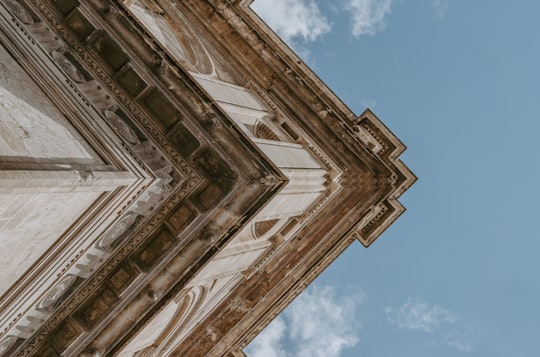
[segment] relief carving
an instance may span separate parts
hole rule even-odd
[[[259,121],[255,124],[253,131],[254,136],[258,138],[275,141],[281,141],[278,135],[267,125],[263,122]]]
[[[69,274],[65,277],[51,289],[49,291],[41,301],[38,305],[38,309],[44,310],[50,312],[52,312],[59,302],[61,297],[65,294],[68,289],[73,285],[76,279],[76,275],[69,275]]]
[[[251,310],[251,307],[249,303],[244,299],[240,297],[235,297],[231,302],[229,306],[230,309],[236,311],[240,312],[245,314]]]
[[[139,141],[136,134],[126,122],[115,113],[105,109],[104,114],[109,121],[112,126],[116,131],[116,133],[129,143],[135,145],[139,143]]]
[[[111,250],[114,245],[115,241],[131,227],[135,221],[137,216],[132,212],[128,212],[116,223],[107,231],[99,242],[99,246],[107,250]]]
[[[85,77],[67,57],[63,54],[57,51],[52,51],[51,55],[63,71],[74,81],[78,83],[81,83],[86,81]]]
[[[17,340],[17,337],[13,336],[8,336],[1,342],[0,343],[0,357],[8,356],[6,355],[15,344]]]
[[[369,229],[372,226],[384,216],[388,209],[386,205],[383,203],[376,206],[367,213],[360,221],[357,225],[356,230],[357,232],[366,233]]]
[[[381,154],[386,150],[386,146],[384,144],[370,129],[363,125],[358,124],[353,126],[353,130],[354,130],[358,139],[372,152],[376,154]]]
[[[253,236],[257,239],[262,237],[268,232],[277,224],[279,220],[277,219],[272,219],[274,220],[269,220],[257,222],[253,225],[252,232],[253,232]]]
[[[21,5],[17,2],[13,0],[4,0],[4,3],[9,10],[22,22],[26,24],[34,24],[35,22],[33,18],[29,12]]]
[[[111,98],[107,91],[102,88],[98,81],[92,79],[92,80],[84,82],[78,84],[79,89],[84,93],[89,101],[97,108],[101,110],[108,110],[115,107],[117,104],[115,100]]]
[[[210,326],[206,328],[205,332],[212,342],[216,342],[223,337],[223,334],[217,328]]]

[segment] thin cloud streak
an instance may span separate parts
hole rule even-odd
[[[287,327],[283,318],[278,316],[266,329],[262,331],[252,343],[248,347],[247,351],[249,356],[266,357],[285,357],[289,354],[282,348],[282,341],[285,336],[285,331]]]
[[[358,37],[365,35],[373,36],[378,32],[383,30],[386,25],[386,16],[390,13],[393,0],[347,0],[346,9],[350,12],[352,19],[352,32],[353,36]]]
[[[449,0],[434,0],[433,3],[433,7],[437,16],[439,19],[443,19],[445,17],[448,10],[449,4]]]
[[[466,341],[466,328],[463,322],[458,319],[452,312],[442,307],[435,305],[431,305],[418,298],[409,298],[400,308],[388,307],[385,310],[388,322],[402,329],[420,331],[438,338],[440,342],[450,347],[463,352],[470,352],[472,349],[471,345]]]
[[[246,349],[247,354],[251,356],[274,357],[339,357],[343,350],[355,346],[360,340],[358,334],[360,326],[355,317],[355,310],[362,300],[362,296],[336,296],[333,288],[328,286],[321,288],[310,288],[301,294],[282,315],[272,322]]]
[[[432,307],[420,299],[416,298],[408,298],[407,302],[396,310],[389,306],[385,311],[387,315],[389,322],[401,328],[412,330],[420,330],[427,333],[431,333],[444,323],[453,324],[455,320],[451,312],[438,306],[434,306]]]

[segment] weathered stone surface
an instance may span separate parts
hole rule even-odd
[[[87,143],[46,96],[7,52],[4,47],[0,47],[0,113],[1,117],[0,126],[0,154],[2,158],[0,165],[7,162],[46,161],[68,164],[82,164],[103,163]],[[65,162],[57,162],[63,159]]]
[[[0,287],[5,290],[0,306],[0,356],[106,356],[243,356],[241,349],[356,238],[368,247],[403,210],[396,198],[416,180],[397,158],[405,148],[369,110],[357,118],[249,9],[249,1],[90,0],[19,0],[0,1],[0,43],[4,48],[0,76],[1,114],[0,150],[0,242],[6,249],[0,258],[11,269],[0,275]]]

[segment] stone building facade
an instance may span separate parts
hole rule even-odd
[[[350,244],[357,240],[367,247],[404,211],[397,199],[414,181],[415,177],[398,158],[405,147],[369,110],[356,117],[294,53],[249,9],[251,0],[0,0],[0,296],[0,356],[243,356],[242,349]]]

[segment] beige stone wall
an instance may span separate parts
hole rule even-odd
[[[99,196],[100,192],[55,192],[37,193],[0,194],[0,242],[2,249],[0,249],[0,266],[10,266],[10,269],[0,269],[0,295],[4,294],[41,255],[54,244],[60,236]]]
[[[62,114],[16,62],[4,48],[0,46],[0,171],[0,266],[11,268],[0,270],[0,296],[4,294],[57,240],[94,201],[108,188],[104,187],[94,190],[87,188],[82,190],[77,187],[89,185],[90,177],[85,177],[86,172],[75,169],[104,163]],[[20,167],[33,169],[31,171],[15,170]],[[46,168],[54,171],[39,171],[40,168]]]
[[[66,164],[94,164],[101,163],[100,159],[80,135],[38,87],[7,52],[4,48],[0,46],[0,164],[8,162],[36,162]]]

